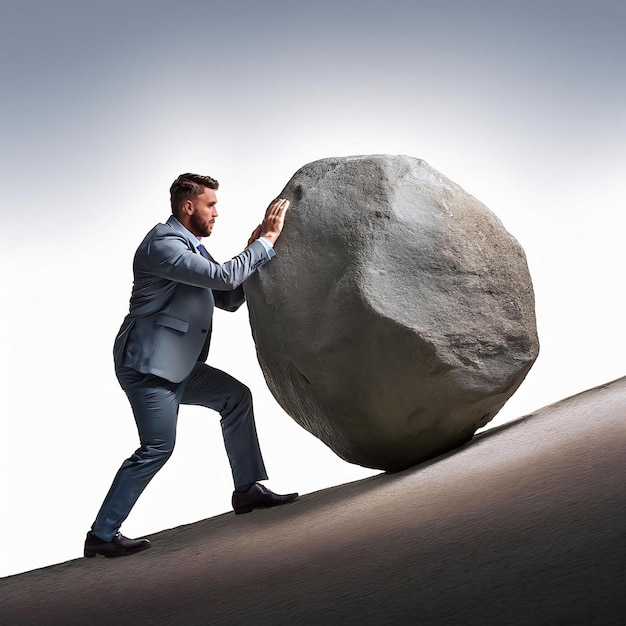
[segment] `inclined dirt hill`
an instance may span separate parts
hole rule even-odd
[[[80,559],[0,580],[0,625],[115,625],[236,624],[309,625],[361,624],[556,625],[626,625],[626,377],[545,408],[509,424],[478,435],[463,448],[400,473],[384,475],[306,495],[293,504],[240,516],[231,513],[153,535],[151,550],[122,559]]]

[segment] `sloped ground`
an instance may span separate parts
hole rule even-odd
[[[515,422],[479,435],[469,444],[455,452],[397,474],[383,475],[307,495],[293,504],[237,517],[232,513],[153,535],[151,550],[122,559],[81,559],[0,580],[0,624],[127,625],[222,624],[450,624],[469,625],[582,624],[626,626],[626,377],[545,408]]]

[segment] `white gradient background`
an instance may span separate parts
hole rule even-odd
[[[624,268],[626,137],[626,3],[622,0],[497,0],[277,1],[111,0],[96,2],[0,0],[1,121],[1,340],[1,576],[81,556],[83,539],[120,463],[137,445],[132,413],[112,371],[112,341],[127,310],[134,250],[147,231],[168,216],[168,185],[183,170],[209,174],[220,180],[218,220],[208,246],[223,261],[240,252],[266,206],[299,167],[320,157],[384,153],[419,156],[485,203],[524,246],[535,287],[541,355],[523,385],[490,426],[500,424],[567,396],[626,374]],[[244,308],[233,315],[217,311],[210,363],[234,374],[253,389],[260,437],[273,488],[304,493],[368,476],[374,472],[345,463],[283,413],[263,383]],[[183,406],[175,454],[140,499],[122,531],[135,537],[229,511],[232,485],[216,413]]]

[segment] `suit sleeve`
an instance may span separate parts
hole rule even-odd
[[[236,289],[228,291],[220,290],[222,291],[213,290],[213,294],[216,307],[231,312],[236,311],[245,301],[245,295],[243,286],[239,285]]]
[[[257,240],[228,262],[221,264],[208,260],[190,249],[184,237],[174,232],[156,235],[147,245],[145,260],[147,267],[143,268],[150,273],[169,280],[199,287],[205,287],[220,291],[236,290],[248,277],[270,260],[270,256],[262,243]]]

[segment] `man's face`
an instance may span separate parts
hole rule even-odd
[[[215,219],[219,215],[216,208],[217,200],[215,190],[205,187],[203,193],[190,200],[192,204],[192,212],[189,219],[190,223],[190,231],[195,235],[199,237],[208,237],[211,233]]]

